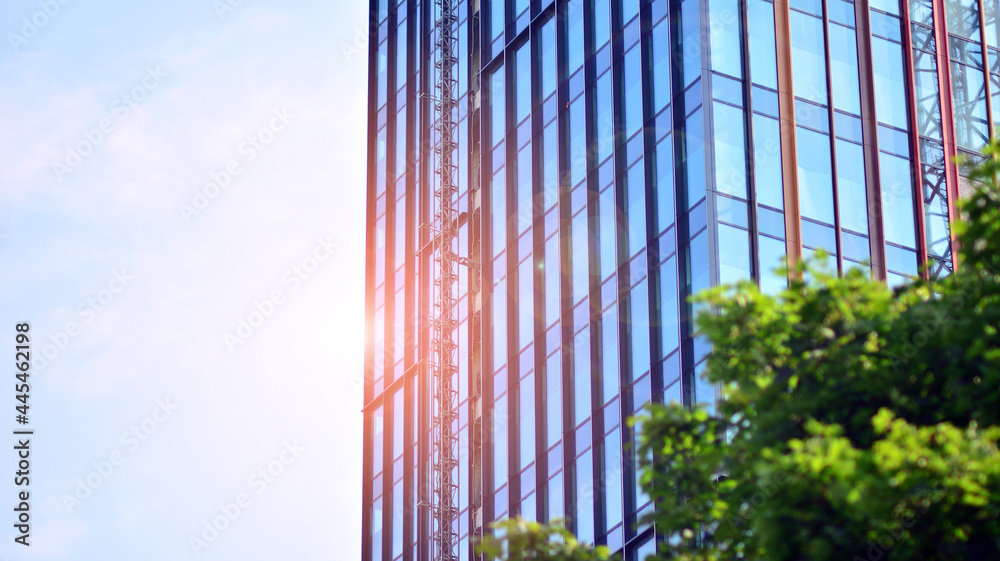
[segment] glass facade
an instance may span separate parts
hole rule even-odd
[[[639,486],[629,418],[650,402],[715,405],[718,390],[700,377],[710,348],[697,330],[691,295],[716,284],[750,280],[772,294],[788,284],[775,267],[825,251],[827,268],[838,274],[857,267],[892,286],[922,275],[947,275],[954,264],[949,224],[955,201],[969,184],[953,157],[977,158],[1000,111],[1000,25],[996,0],[789,0],[460,0],[458,7],[458,162],[459,256],[469,257],[458,284],[459,491],[459,559],[475,559],[472,545],[493,521],[516,515],[544,521],[565,516],[577,535],[639,560],[655,550],[655,529],[636,524],[651,505]],[[432,560],[431,477],[435,383],[428,368],[434,280],[428,245],[435,227],[435,4],[432,0],[372,0],[370,20],[364,492],[364,561]]]

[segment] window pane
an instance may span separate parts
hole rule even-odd
[[[837,47],[831,49],[831,84],[833,92],[833,107],[860,116],[859,75],[856,37],[854,29],[831,23],[829,28],[830,32],[830,43]]]
[[[396,41],[396,45],[397,51],[395,61],[396,72],[395,81],[395,87],[398,89],[405,85],[407,73],[407,46],[405,21],[399,30],[401,39]]]
[[[677,287],[676,256],[667,260],[660,266],[658,277],[659,282],[658,315],[660,322],[660,351],[659,358],[664,358],[675,350],[679,343],[679,311],[677,305],[678,298]]]
[[[518,270],[518,297],[516,302],[518,315],[518,349],[524,349],[534,339],[534,327],[533,276],[534,270],[533,261],[530,257],[520,264]]]
[[[956,62],[952,62],[952,91],[954,103],[956,144],[961,148],[972,151],[979,151],[988,140],[989,129],[986,108],[984,78],[982,71],[967,66]]]
[[[605,437],[603,448],[603,478],[605,497],[605,511],[606,515],[604,529],[608,530],[621,523],[623,518],[622,473],[621,429],[617,428]]]
[[[949,33],[955,34],[968,39],[974,39],[978,41],[979,31],[979,19],[978,4],[977,0],[946,0],[945,5],[946,12],[945,17],[947,24]],[[883,0],[889,2],[892,0]]]
[[[702,119],[702,110],[698,109],[685,120],[684,127],[684,153],[679,156],[685,179],[685,211],[690,209],[705,197],[704,129]]]
[[[601,320],[601,370],[602,390],[599,403],[604,404],[617,396],[619,392],[619,367],[618,362],[619,356],[618,347],[618,325],[617,306],[613,305],[603,313]]]
[[[784,265],[784,257],[786,253],[786,246],[784,241],[764,236],[758,236],[758,245],[760,256],[759,261],[761,273],[761,280],[760,287],[762,292],[774,295],[787,287],[787,281],[785,275],[774,272],[776,268]]]
[[[739,20],[739,6],[737,0],[709,0],[710,39],[711,43],[710,47],[712,70],[730,75],[738,78],[742,78],[741,55],[741,39]]]
[[[718,228],[719,262],[720,266],[720,284],[732,284],[742,280],[750,279],[751,274],[749,236],[748,232],[725,224],[719,223]]]
[[[585,106],[585,96],[582,96],[570,103],[569,114],[569,140],[570,168],[570,184],[575,185],[582,181],[585,177],[587,164]]]
[[[868,231],[868,218],[864,168],[864,156],[861,146],[853,143],[838,139],[836,143],[840,223],[841,227],[859,233],[867,235]]]
[[[894,243],[911,248],[916,248],[914,221],[913,191],[910,170],[910,163],[905,159],[880,152],[879,157],[883,213],[883,225],[885,241]]]
[[[937,77],[937,65],[933,55],[914,49],[913,54],[915,86],[915,97],[917,108],[917,132],[922,135],[932,136],[937,139],[941,139],[941,123],[939,93],[939,85]]]
[[[402,455],[403,451],[405,410],[404,409],[404,397],[403,390],[399,389],[393,396],[393,408],[392,412],[393,418],[393,433],[392,437],[393,447],[393,452],[392,457],[395,459]],[[393,474],[394,477],[400,474]]]
[[[493,305],[492,310],[493,315],[492,319],[493,339],[493,362],[495,371],[500,369],[507,362],[507,328],[506,305],[507,294],[506,291],[506,279],[499,281],[495,286],[492,301]]]
[[[583,543],[594,543],[594,501],[593,466],[592,451],[589,450],[577,458],[575,465],[575,514],[574,527],[577,538]]]
[[[560,288],[561,273],[560,275],[559,242],[560,237],[558,233],[545,242],[545,262],[544,266],[545,288],[545,327],[550,326],[559,319],[561,309]]]
[[[567,63],[568,67],[567,76],[571,75],[582,65],[584,58],[584,47],[583,0],[571,0],[566,3],[567,25]]]
[[[621,0],[621,21],[624,25],[628,23],[639,13],[639,0]]]
[[[834,224],[831,163],[830,158],[830,141],[827,135],[798,127],[796,133],[797,143],[799,193],[800,195],[800,208],[802,216],[812,218],[828,224]]]
[[[492,427],[493,441],[493,473],[494,491],[507,483],[508,476],[508,448],[507,425],[508,421],[507,402],[506,393],[494,402]],[[505,509],[507,505],[497,505],[498,510]]]
[[[541,44],[541,98],[545,99],[554,92],[557,84],[557,62],[555,18],[550,18],[542,27],[540,38]]]
[[[597,79],[595,90],[595,102],[593,120],[595,124],[596,140],[596,162],[601,163],[612,154],[613,147],[614,121],[612,78],[612,72],[608,71]]]
[[[650,42],[651,46],[650,53],[652,64],[652,80],[653,114],[656,114],[670,102],[670,83],[669,64],[668,19],[664,19],[653,28]]]
[[[557,351],[546,360],[546,394],[545,398],[546,422],[546,445],[549,449],[561,440],[563,431],[562,414],[562,384],[561,355]]]
[[[616,253],[616,234],[619,228],[617,208],[615,202],[614,188],[608,188],[600,193],[598,202],[599,206],[599,261],[600,281],[604,280],[614,273],[619,263]]]
[[[495,39],[502,35],[506,21],[505,12],[505,4],[504,0],[490,0],[490,23],[491,37]]]
[[[629,316],[626,325],[631,349],[629,381],[636,380],[648,371],[650,367],[649,319],[647,283],[644,279],[631,290],[629,298]]]
[[[376,474],[383,471],[384,437],[384,418],[381,405],[374,411],[373,418],[373,444],[372,448],[373,454],[372,472]],[[381,489],[376,489],[375,494],[381,493]]]
[[[559,190],[558,149],[558,129],[557,122],[553,120],[544,130],[542,137],[542,173],[544,200],[544,206],[546,210],[552,208],[558,201]]]
[[[547,486],[548,498],[547,496],[548,520],[551,521],[555,519],[564,517],[565,512],[564,507],[564,501],[563,478],[561,471],[550,479]]]
[[[592,0],[591,4],[593,17],[593,38],[594,52],[600,49],[610,38],[610,4],[609,0]]]
[[[699,16],[699,0],[683,0],[680,6],[681,50],[682,56],[680,62],[683,88],[685,88],[701,75],[701,46]]]
[[[778,120],[754,113],[753,118],[754,140],[754,166],[756,195],[758,203],[779,209],[783,209],[783,188],[781,162],[780,127]]]
[[[515,208],[517,209],[516,224],[516,231],[518,236],[526,231],[532,224],[534,206],[532,202],[533,198],[532,157],[532,147],[529,145],[519,151],[516,157],[514,170],[517,188]]]
[[[906,96],[905,89],[904,71],[901,46],[888,40],[872,36],[872,54],[877,118],[879,122],[891,125],[904,130],[908,129]]]
[[[504,69],[501,65],[491,76],[490,81],[490,91],[492,144],[495,145],[505,136],[505,107]]]
[[[391,524],[392,532],[392,556],[395,557],[402,553],[403,541],[403,525],[404,505],[403,482],[399,481],[393,485],[392,492],[392,519]]]
[[[827,104],[824,38],[823,23],[821,19],[795,11],[790,11],[790,20],[793,68],[793,89],[796,96],[826,105]]]
[[[747,198],[746,173],[746,154],[744,140],[743,110],[720,102],[714,102],[713,107],[716,185],[718,191],[742,198]]]
[[[491,203],[492,209],[492,244],[494,257],[505,250],[507,241],[506,182],[506,171],[503,166],[492,177]]]
[[[765,0],[749,0],[748,5],[749,46],[750,54],[750,71],[753,83],[777,89],[776,54],[774,16],[774,4]]]
[[[592,408],[591,393],[591,373],[590,330],[588,326],[574,337],[571,355],[573,360],[573,394],[574,400],[573,425],[578,426],[591,416]]]
[[[520,468],[524,469],[535,460],[535,382],[533,373],[520,380],[519,397],[519,414],[517,419],[520,429],[519,435],[520,457]]]
[[[623,74],[624,84],[623,100],[624,104],[624,128],[626,138],[631,137],[642,125],[643,121],[641,49],[635,47],[625,53]]]
[[[515,55],[515,74],[514,78],[515,82],[515,119],[518,124],[530,114],[532,102],[531,97],[531,56],[530,41],[527,41],[518,49]]]
[[[626,215],[628,226],[626,245],[631,258],[646,245],[646,204],[644,171],[645,171],[644,161],[640,158],[628,171],[626,177],[625,195]]]
[[[674,190],[673,177],[672,136],[667,136],[656,145],[654,157],[654,194],[656,201],[656,233],[661,232],[674,223]]]
[[[587,213],[585,209],[572,218],[572,286],[573,304],[580,302],[589,292],[589,262]]]

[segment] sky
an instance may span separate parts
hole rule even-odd
[[[0,560],[360,559],[363,326],[367,3],[296,0],[9,0],[0,13],[0,353],[10,360],[0,399]],[[28,423],[18,424],[16,339],[19,324],[29,337]],[[18,539],[20,492],[28,492],[26,548]],[[28,482],[17,486],[18,463],[27,448]]]

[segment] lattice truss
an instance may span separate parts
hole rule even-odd
[[[434,192],[434,236],[433,240],[434,298],[432,329],[431,377],[434,397],[432,422],[434,447],[431,460],[433,493],[433,556],[442,561],[455,561],[458,539],[456,524],[459,501],[457,474],[459,455],[459,439],[457,433],[459,398],[456,382],[458,351],[456,340],[458,268],[463,262],[456,252],[459,226],[456,204],[458,167],[456,159],[457,139],[455,112],[458,91],[457,70],[456,6],[454,0],[435,0],[437,15],[434,28],[436,53],[435,68],[436,95],[434,106],[436,118],[434,149],[436,181]]]

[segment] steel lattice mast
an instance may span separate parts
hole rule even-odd
[[[434,151],[438,166],[438,183],[435,191],[437,223],[434,234],[434,318],[432,326],[432,378],[435,390],[435,408],[433,420],[434,455],[432,459],[432,474],[435,498],[433,527],[437,558],[442,561],[457,560],[457,531],[454,526],[458,513],[459,492],[455,475],[459,454],[459,441],[457,433],[458,393],[455,383],[457,368],[457,346],[454,339],[457,323],[455,288],[458,278],[458,269],[463,260],[456,254],[458,219],[456,206],[457,190],[457,166],[454,157],[457,146],[454,114],[458,84],[455,68],[457,62],[455,30],[457,19],[453,0],[435,0],[439,14],[435,24],[438,58],[435,64],[437,93],[435,102],[437,140]]]

